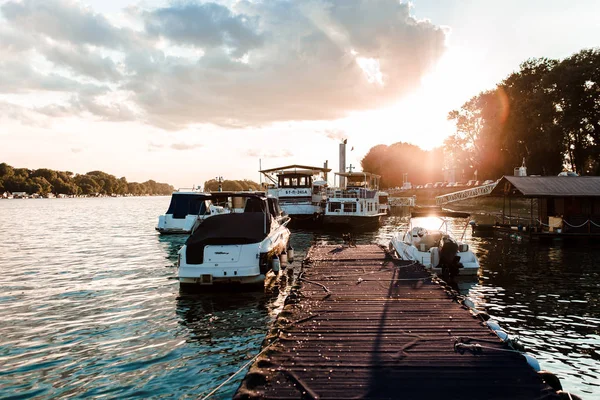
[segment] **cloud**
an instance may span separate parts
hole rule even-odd
[[[115,28],[105,17],[92,11],[79,3],[73,1],[59,0],[25,0],[20,2],[9,1],[0,6],[0,10],[7,21],[15,26],[19,27],[21,31],[38,33],[54,39],[74,43],[102,46],[110,48],[127,43],[128,38],[125,30]]]
[[[76,154],[81,152],[84,150],[81,148],[71,148],[71,152]]]
[[[336,129],[328,129],[324,131],[326,137],[338,141],[348,138],[348,134],[342,130]]]
[[[193,46],[205,49],[207,48],[226,47],[232,50],[232,53],[239,57],[243,56],[246,52],[261,45],[263,38],[256,32],[255,19],[242,14],[236,15],[227,7],[216,3],[185,3],[178,6],[171,6],[167,8],[160,8],[143,14],[146,32],[152,36],[164,37],[175,43]]]
[[[75,91],[88,94],[96,95],[104,92],[109,88],[106,86],[92,83],[82,82],[75,79],[52,72],[47,73],[43,73],[33,68],[26,59],[10,59],[6,61],[0,61],[0,93],[25,93],[39,91],[73,92]]]
[[[118,81],[121,75],[117,68],[115,63],[111,58],[102,56],[89,50],[84,46],[58,46],[48,46],[43,49],[44,57],[56,65],[66,67],[76,74],[91,77],[101,81]]]
[[[283,150],[276,152],[267,152],[263,150],[257,149],[251,149],[246,151],[245,155],[250,157],[257,158],[283,158],[292,157],[293,153],[288,150]]]
[[[200,148],[204,146],[203,144],[198,144],[180,143],[174,143],[170,145],[170,148],[176,150],[190,150]]]
[[[109,120],[135,120],[167,130],[181,130],[193,124],[212,124],[228,127],[259,126],[279,121],[331,120],[347,116],[352,112],[376,109],[395,102],[419,84],[421,78],[444,52],[445,30],[427,21],[418,20],[410,15],[410,6],[397,0],[374,0],[238,1],[176,2],[158,9],[128,8],[128,18],[135,18],[140,30],[115,26],[110,20],[77,2],[64,0],[25,0],[20,2],[9,1],[0,6],[0,12],[5,21],[0,29],[0,39],[9,38],[11,45],[0,44],[0,93],[42,90],[61,91],[71,95],[72,102],[50,109],[39,109],[44,114],[79,115],[84,112]],[[124,92],[126,97],[110,95]]]
[[[169,145],[163,144],[159,144],[151,141],[148,145],[148,151],[156,151],[168,148],[168,149],[180,151],[191,150],[204,147],[204,144],[194,143],[177,142]]]

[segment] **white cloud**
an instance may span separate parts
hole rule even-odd
[[[229,127],[260,126],[278,121],[329,120],[343,117],[354,111],[375,109],[394,102],[413,89],[444,51],[445,31],[427,21],[412,18],[408,4],[393,0],[347,0],[340,2],[330,0],[253,2],[244,0],[233,2],[183,2],[156,9],[128,8],[127,14],[138,20],[140,29],[117,27],[108,18],[77,2],[65,0],[6,1],[0,8],[4,23],[0,32],[0,38],[8,38],[11,44],[0,44],[0,93],[55,91],[70,94],[70,103],[40,110],[48,115],[88,113],[113,120],[135,120],[169,130],[179,130],[194,124],[214,124]],[[53,68],[36,68],[39,56]],[[127,93],[127,98],[111,95],[115,93]]]

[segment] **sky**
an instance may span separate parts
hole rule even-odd
[[[404,141],[429,149],[439,146],[455,131],[446,115],[482,91],[492,88],[527,59],[534,57],[562,58],[600,43],[600,1],[434,0],[339,0],[254,1],[250,0],[176,1],[56,0],[0,0],[0,160],[16,167],[68,170],[79,174],[98,169],[132,181],[155,180],[186,188],[216,177],[259,180],[259,163],[265,169],[294,163],[321,166],[326,159],[337,172],[339,141],[348,139],[348,163],[357,166],[372,146]]]

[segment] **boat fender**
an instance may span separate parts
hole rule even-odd
[[[557,393],[560,399],[569,400],[583,400],[581,397],[576,395],[569,392],[567,392],[560,390],[562,391],[558,391]]]
[[[537,372],[538,376],[540,376],[546,384],[547,383],[554,390],[558,392],[558,391],[563,389],[560,381],[558,377],[553,373],[549,371],[543,370]]]
[[[472,309],[476,308],[475,307],[475,305],[471,298],[465,297],[463,301],[463,304],[468,307]]]
[[[506,342],[509,338],[509,337],[508,333],[502,330],[497,330],[495,331],[494,331],[499,338],[504,342]]]
[[[275,254],[271,260],[271,267],[274,273],[275,271],[275,273],[279,272],[280,268],[280,261],[278,256],[276,255]]]
[[[521,354],[524,356],[528,364],[537,372],[541,371],[541,368],[539,363],[536,358],[526,353]]]
[[[279,257],[280,257],[280,265],[282,269],[285,269],[287,265],[288,261],[288,257],[286,253],[284,252],[282,253],[281,253]]]
[[[497,322],[490,320],[489,319],[486,323],[489,328],[494,331],[502,330],[502,329]]]
[[[292,263],[294,260],[294,251],[293,247],[289,246],[287,250],[287,257],[289,262]]]

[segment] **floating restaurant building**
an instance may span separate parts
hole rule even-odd
[[[489,195],[504,198],[503,219],[506,215],[506,207],[508,202],[509,213],[508,217],[510,221],[511,208],[513,199],[531,199],[531,208],[528,228],[532,237],[545,237],[591,236],[600,237],[600,177],[592,176],[504,176]],[[521,218],[519,226],[527,225],[527,220]],[[537,212],[534,214],[534,200],[537,200]],[[511,219],[510,224],[515,224]]]

